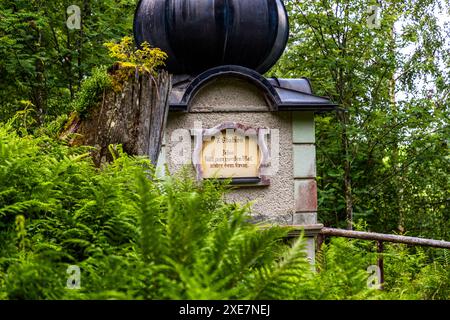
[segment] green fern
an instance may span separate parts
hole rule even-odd
[[[343,239],[331,239],[317,256],[316,273],[306,258],[304,239],[299,239],[289,244],[285,239],[288,229],[274,226],[262,228],[249,222],[250,205],[229,204],[224,201],[224,194],[227,190],[226,183],[210,180],[198,184],[185,169],[162,182],[154,177],[154,169],[147,158],[127,156],[120,146],[110,146],[114,161],[99,169],[95,168],[85,148],[70,148],[64,143],[45,136],[33,137],[24,132],[16,133],[10,125],[0,125],[0,299],[346,299],[419,298],[448,299],[450,278],[447,253],[435,253],[434,263],[429,262],[429,252],[387,244],[385,253],[386,277],[386,292],[368,289],[366,267],[377,262],[373,244]],[[67,268],[70,264],[80,266],[82,274],[81,290],[66,290]]]

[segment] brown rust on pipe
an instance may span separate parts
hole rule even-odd
[[[344,230],[342,229],[326,228],[325,227],[321,229],[320,234],[327,236],[334,236],[350,238],[366,240],[384,241],[412,245],[427,246],[431,247],[440,248],[450,249],[450,242],[437,240],[414,237],[395,235],[367,232]]]

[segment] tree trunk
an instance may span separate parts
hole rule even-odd
[[[392,165],[395,175],[393,178],[393,182],[395,190],[394,199],[395,203],[394,208],[398,209],[398,224],[397,229],[402,234],[406,231],[405,226],[403,204],[403,195],[404,191],[403,178],[399,156],[400,156],[399,133],[395,130],[391,133],[394,135],[394,139],[392,154]],[[399,110],[396,98],[396,89],[395,70],[390,74],[389,87],[389,91],[390,107],[392,111],[393,121],[393,127],[397,129],[399,118]],[[394,55],[396,44],[394,22],[393,22],[390,29],[389,47]]]
[[[343,187],[345,203],[345,208],[347,228],[349,230],[353,230],[353,196],[352,192],[351,169],[351,163],[349,157],[350,152],[349,139],[347,129],[348,123],[349,121],[348,116],[349,118],[348,112],[344,112],[339,113],[338,117],[340,121],[343,128],[341,139],[341,144],[344,155],[343,170],[344,168],[344,183]]]
[[[169,108],[169,93],[171,89],[171,77],[167,72],[162,72],[155,78],[148,74],[143,74],[130,77],[124,84],[122,92],[116,92],[111,89],[103,93],[102,102],[89,110],[89,115],[82,119],[75,115],[68,124],[62,138],[72,133],[78,133],[77,137],[73,140],[71,144],[94,146],[93,156],[95,164],[99,167],[102,163],[113,160],[109,150],[110,145],[121,144],[125,152],[131,155],[145,155],[149,157],[152,163],[156,165],[160,151]]]

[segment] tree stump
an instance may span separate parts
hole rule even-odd
[[[99,167],[102,163],[113,160],[108,147],[112,144],[121,144],[126,153],[132,155],[148,156],[152,163],[156,165],[161,148],[164,131],[167,120],[169,105],[169,95],[171,88],[171,77],[166,71],[161,71],[156,78],[148,74],[136,74],[123,83],[122,89],[119,93],[111,89],[105,90],[100,103],[89,110],[88,114],[82,118],[74,116],[68,124],[63,136],[74,133],[78,135],[70,142],[75,145],[87,145],[96,147],[92,154],[95,164]]]

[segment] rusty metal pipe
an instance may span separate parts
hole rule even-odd
[[[334,236],[366,240],[384,241],[396,243],[400,243],[409,245],[413,245],[426,246],[438,248],[450,249],[450,242],[446,241],[437,240],[414,237],[396,235],[384,234],[369,232],[354,231],[324,227],[318,232],[321,234],[327,236]]]

